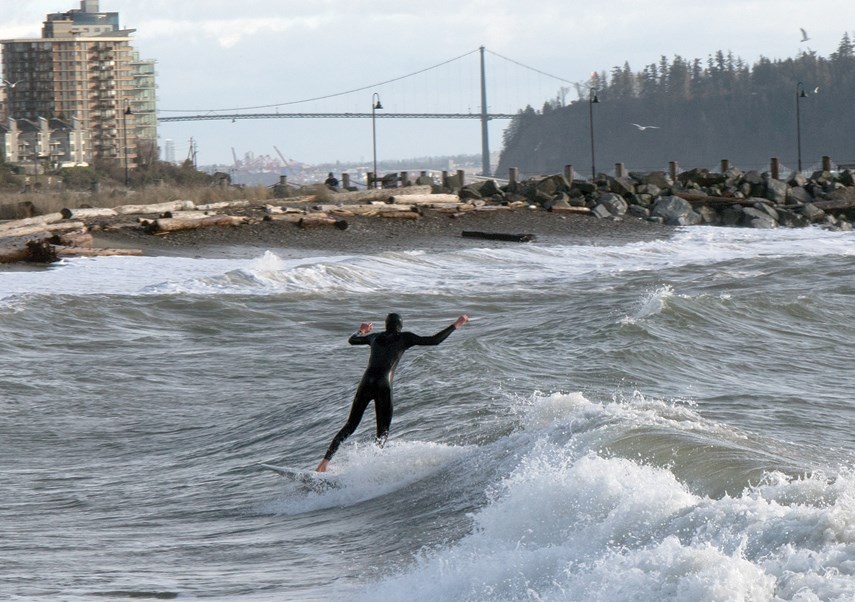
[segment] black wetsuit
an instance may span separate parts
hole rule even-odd
[[[360,422],[369,402],[374,399],[377,426],[376,441],[381,447],[385,444],[393,414],[392,397],[392,384],[395,369],[404,352],[411,347],[419,345],[438,345],[443,341],[456,329],[455,325],[451,325],[432,336],[420,336],[410,332],[393,332],[387,331],[363,335],[356,333],[349,338],[350,345],[370,345],[370,356],[368,366],[357,389],[346,424],[334,437],[324,457],[330,460],[342,442],[355,431]]]

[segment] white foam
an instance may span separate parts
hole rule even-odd
[[[469,452],[470,448],[463,446],[454,446],[425,442],[395,440],[381,449],[372,444],[367,445],[351,444],[342,446],[328,472],[333,480],[333,487],[312,490],[298,485],[286,487],[286,495],[267,504],[264,511],[280,514],[294,515],[326,508],[349,506],[399,490],[428,477],[448,464]]]
[[[678,405],[671,411],[662,411],[656,402],[594,404],[576,395],[536,396],[522,416],[521,425],[534,439],[522,450],[516,467],[491,493],[489,503],[474,515],[471,533],[443,550],[421,554],[410,569],[367,587],[363,599],[454,600],[710,600],[851,600],[855,592],[855,472],[847,469],[834,476],[818,475],[795,478],[776,473],[738,495],[714,499],[692,493],[667,468],[600,453],[595,439],[575,435],[566,441],[549,435],[573,421],[580,430],[609,415],[632,425],[661,421],[691,429],[711,428],[689,408]]]

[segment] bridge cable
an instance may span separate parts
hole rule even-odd
[[[158,109],[158,112],[198,112],[203,111],[213,113],[231,111],[251,110],[275,107],[298,104],[332,98],[363,91],[405,79],[432,70],[463,58],[480,51],[479,48],[429,67],[416,71],[412,73],[381,82],[346,91],[307,99],[255,106],[218,109],[200,109],[182,110]]]

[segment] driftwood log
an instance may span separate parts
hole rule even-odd
[[[171,232],[217,226],[234,226],[246,223],[248,221],[246,217],[223,215],[217,215],[200,218],[181,219],[171,218],[161,218],[152,221],[146,228],[149,233],[158,234],[165,234]]]
[[[115,249],[68,246],[55,246],[55,251],[58,257],[74,257],[81,256],[85,257],[106,256],[139,256],[143,254],[142,249]]]
[[[296,224],[301,228],[328,227],[334,227],[340,230],[344,230],[348,228],[348,223],[346,220],[330,217],[310,215],[306,215],[299,220]]]
[[[85,228],[85,223],[77,221],[64,222],[41,224],[36,224],[0,231],[0,237],[5,238],[15,238],[55,232],[59,231],[78,230]]]
[[[469,231],[463,231],[462,236],[466,238],[478,238],[483,239],[516,242],[530,242],[535,240],[535,235],[531,234],[491,233],[493,232]]]
[[[75,209],[69,208],[63,208],[60,213],[64,219],[84,219],[94,217],[110,217],[118,215],[114,208],[79,208]]]
[[[38,225],[42,225],[59,222],[64,219],[61,213],[58,212],[39,216],[14,220],[0,224],[0,236],[3,236],[3,232],[23,227]]]
[[[194,203],[188,199],[168,202],[145,205],[128,205],[116,207],[115,211],[118,215],[137,214],[160,214],[171,211],[193,210],[196,208]]]
[[[408,194],[404,195],[396,194],[388,198],[391,203],[413,205],[418,204],[431,205],[439,203],[459,203],[463,202],[457,194]]]

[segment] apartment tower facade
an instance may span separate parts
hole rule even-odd
[[[118,162],[133,168],[140,158],[157,158],[157,137],[155,61],[141,60],[132,45],[133,29],[120,29],[118,12],[100,12],[98,0],[82,0],[80,8],[60,13],[48,14],[43,24],[41,38],[2,40],[3,78],[7,81],[5,108],[8,118],[35,121],[42,119],[76,120],[88,131],[93,159]]]

